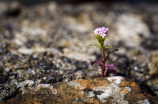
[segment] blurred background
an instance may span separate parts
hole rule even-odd
[[[16,93],[17,88],[14,82],[19,82],[27,80],[31,80],[35,81],[41,80],[41,83],[53,83],[76,79],[84,78],[84,79],[88,78],[101,77],[101,68],[97,65],[91,66],[89,62],[102,58],[100,50],[95,47],[90,46],[91,43],[97,42],[93,32],[96,27],[101,27],[103,26],[109,28],[109,30],[105,40],[105,45],[109,45],[120,50],[109,56],[106,63],[112,63],[116,65],[118,75],[121,76],[132,79],[139,83],[143,89],[154,95],[158,95],[158,0],[16,0],[1,0],[0,3],[0,92],[6,92],[4,93],[0,93],[0,100],[6,99]]]
[[[40,3],[44,3],[48,2],[53,1],[59,4],[70,3],[76,4],[80,3],[89,2],[95,2],[95,1],[107,3],[118,2],[122,2],[135,3],[139,3],[143,2],[150,3],[158,3],[158,1],[156,0],[0,0],[6,2],[17,1],[25,5],[32,5]]]

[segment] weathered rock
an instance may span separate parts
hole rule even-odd
[[[92,43],[97,41],[94,36],[93,31],[96,27],[103,26],[108,27],[110,30],[106,38],[105,45],[110,45],[119,48],[119,51],[109,56],[107,63],[113,63],[116,65],[118,74],[123,76],[132,78],[144,84],[150,77],[148,74],[148,69],[147,65],[151,49],[156,50],[158,46],[157,37],[157,12],[158,8],[157,4],[154,5],[148,4],[140,9],[140,5],[118,4],[114,4],[110,5],[98,3],[88,3],[76,5],[67,4],[65,5],[59,5],[53,2],[43,4],[39,4],[29,7],[24,7],[20,4],[15,2],[9,3],[4,3],[0,2],[0,102],[13,97],[17,94],[17,85],[21,84],[30,86],[32,81],[37,85],[36,83],[53,84],[59,82],[67,82],[71,80],[83,78],[93,78],[97,76],[101,76],[100,66],[95,65],[91,67],[90,61],[97,59],[101,59],[101,55],[100,51],[93,47],[88,46]],[[24,94],[28,90],[24,90],[22,86],[20,89]],[[156,85],[149,84],[157,89],[158,89],[157,83]],[[148,39],[148,32],[152,33]],[[146,90],[151,90],[148,86]],[[141,102],[146,102],[146,100],[141,100]],[[146,88],[145,84],[141,86]],[[142,40],[143,42],[139,44]]]
[[[149,80],[148,79],[147,83],[150,87],[151,85],[153,89],[155,94],[157,95],[158,93],[157,86],[158,88],[157,82],[158,84],[158,51],[153,51],[152,54],[150,61],[148,64],[149,72],[150,77],[148,78]]]
[[[140,15],[132,14],[133,13],[129,14],[123,14],[121,15],[117,18],[115,24],[114,22],[112,27],[116,30],[114,31],[116,32],[111,34],[115,41],[122,41],[128,46],[136,47],[137,46],[141,43],[141,37],[149,37],[150,35],[149,29],[147,25],[143,20]]]
[[[47,84],[40,84],[35,87],[28,85],[28,87],[24,86],[23,86],[21,90],[25,93],[21,93],[21,91],[17,94],[16,97],[7,101],[6,104],[32,104],[30,103],[39,104],[52,104],[56,103],[61,104],[71,104],[69,103],[78,104],[84,104],[82,103],[91,104],[98,104],[102,103],[109,104],[116,104],[114,103],[121,104],[137,104],[135,103],[142,104],[150,104],[151,102],[158,103],[155,99],[153,99],[151,95],[146,93],[141,90],[139,85],[133,81],[122,77],[120,76],[115,76],[117,77],[97,78],[87,80],[81,79],[63,83],[57,83],[53,85]],[[5,104],[4,102],[1,104]],[[33,84],[32,81],[31,84]]]
[[[158,50],[153,52],[152,53],[152,54],[150,62],[148,64],[149,70],[149,74],[151,75],[155,75],[153,74],[157,75],[158,73]]]

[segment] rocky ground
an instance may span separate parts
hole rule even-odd
[[[158,77],[157,79],[158,71],[158,4],[141,4],[133,5],[122,3],[120,4],[116,3],[112,4],[94,3],[88,3],[76,5],[67,4],[59,5],[53,2],[26,7],[16,2],[10,3],[9,4],[0,1],[0,91],[0,102],[6,101],[15,97],[19,92],[21,93],[22,86],[28,86],[28,83],[32,83],[35,87],[41,84],[55,84],[68,82],[76,79],[90,79],[96,77],[101,77],[100,67],[97,65],[91,67],[90,62],[101,58],[101,52],[95,47],[90,46],[90,43],[97,42],[93,32],[96,27],[103,26],[107,27],[110,29],[106,38],[105,43],[119,49],[119,51],[113,54],[108,58],[107,63],[114,63],[117,68],[118,75],[134,80],[141,85],[141,87],[153,95],[158,95]]]
[[[151,95],[145,92],[141,89],[140,88],[138,84],[131,80],[124,78],[120,76],[115,76],[117,77],[100,78],[88,79],[90,80],[80,79],[71,81],[63,83],[59,82],[55,84],[52,85],[48,84],[39,84],[39,85],[35,87],[33,82],[28,80],[24,82],[28,83],[28,87],[22,85],[20,91],[22,91],[22,93],[18,93],[14,98],[2,103],[3,104],[157,104],[158,102],[158,97],[154,96]]]

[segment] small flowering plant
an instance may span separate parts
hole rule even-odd
[[[99,63],[99,64],[101,67],[102,73],[102,77],[105,77],[105,74],[108,75],[110,71],[111,73],[111,70],[114,74],[115,76],[116,74],[116,69],[114,64],[109,64],[105,65],[106,60],[109,55],[110,54],[116,51],[118,51],[118,49],[113,49],[112,46],[107,46],[109,45],[105,46],[104,45],[105,38],[107,34],[107,31],[110,29],[103,27],[99,27],[95,29],[94,32],[97,39],[99,43],[100,44],[96,43],[92,43],[91,45],[96,46],[102,51],[102,55],[103,59],[101,60],[92,61],[91,64],[93,65],[95,63]],[[105,53],[104,51],[107,49],[109,49],[111,50],[108,50],[106,54]],[[107,73],[105,73],[106,71]]]

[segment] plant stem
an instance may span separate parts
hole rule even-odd
[[[103,45],[102,46],[101,51],[102,49],[102,55],[104,64],[105,64],[106,58],[105,57]]]
[[[106,58],[105,57],[103,45],[101,45],[101,48],[103,60],[104,66],[105,64]],[[105,71],[105,67],[106,66],[102,67],[102,77],[104,78],[105,77],[104,73]]]

